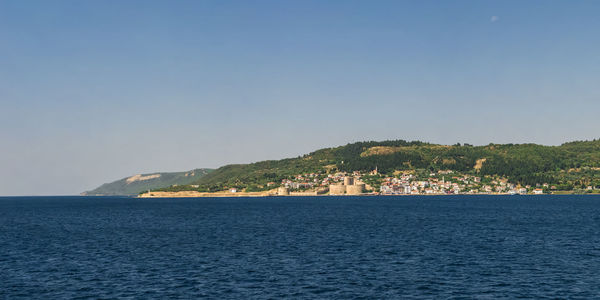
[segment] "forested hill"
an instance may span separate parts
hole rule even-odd
[[[276,183],[291,176],[307,173],[329,173],[339,171],[370,171],[376,168],[383,174],[391,174],[395,171],[412,170],[423,170],[428,171],[447,170],[484,175],[496,175],[506,177],[513,183],[528,184],[544,183],[561,184],[588,184],[596,182],[600,186],[600,140],[571,142],[556,146],[548,146],[532,144],[491,144],[484,146],[473,146],[468,144],[440,145],[414,141],[395,140],[379,142],[360,142],[334,148],[322,149],[296,158],[268,161],[246,164],[224,166],[193,182],[201,191],[215,191],[232,187],[254,189],[264,188],[268,182]]]

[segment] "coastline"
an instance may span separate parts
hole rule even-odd
[[[217,192],[213,193],[192,191],[166,192],[156,191],[158,192],[151,192],[138,195],[137,198],[194,198],[227,197],[339,197],[362,196],[382,196],[386,197],[393,196],[474,196],[479,195],[502,196],[541,196],[564,195],[600,195],[597,193],[584,193],[582,194],[572,193],[532,194],[534,193],[526,194],[496,193],[458,194],[384,194],[366,193],[355,195],[346,194],[342,195],[321,194],[311,193],[293,193],[289,195],[279,195],[270,191],[260,192],[238,192],[234,193],[228,192]]]
[[[164,192],[158,191],[156,192],[151,192],[138,195],[138,198],[185,198],[192,197],[190,198],[209,197],[261,197],[274,196],[270,194],[263,192],[241,192],[237,193],[223,192],[212,193],[192,191],[168,192]]]

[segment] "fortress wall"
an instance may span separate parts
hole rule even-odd
[[[308,191],[304,192],[292,192],[288,195],[293,196],[317,196],[317,191]]]
[[[363,193],[364,192],[365,184],[358,184],[354,185],[350,185],[346,187],[346,190],[347,194],[352,195],[358,195]]]
[[[333,185],[333,184],[329,186],[330,195],[341,195],[345,194],[346,190],[346,186],[342,185]]]
[[[277,195],[282,196],[288,196],[290,195],[290,191],[289,188],[283,187],[279,187],[277,190]]]

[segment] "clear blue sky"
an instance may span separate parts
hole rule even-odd
[[[459,142],[476,144],[533,142],[554,145],[567,141],[600,138],[600,1],[57,1],[0,1],[0,195],[74,194],[125,176],[156,171],[174,171],[296,156],[320,148],[364,140],[403,139],[449,144]]]

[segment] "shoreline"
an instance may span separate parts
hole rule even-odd
[[[537,194],[521,194],[499,193],[455,194],[378,194],[366,193],[353,195],[347,194],[341,195],[319,194],[311,194],[301,193],[289,195],[278,195],[273,193],[261,192],[238,192],[234,193],[228,192],[220,192],[212,193],[189,191],[183,191],[181,192],[151,192],[138,195],[137,198],[224,198],[247,197],[257,198],[268,197],[354,197],[358,196],[362,197],[377,196],[382,196],[386,197],[393,196],[479,196],[483,195],[494,196],[546,196],[569,195],[600,195],[600,193],[585,193],[581,194],[575,193]]]

